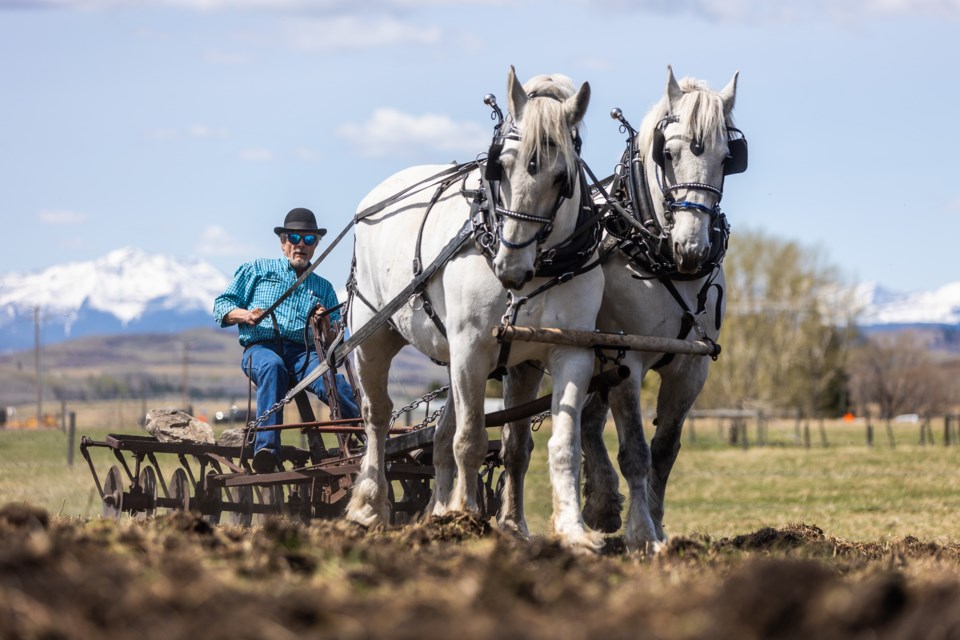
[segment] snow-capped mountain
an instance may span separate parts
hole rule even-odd
[[[31,348],[34,343],[34,310],[40,308],[41,338],[45,345],[89,335],[155,332],[175,332],[190,328],[214,326],[211,315],[213,300],[227,285],[229,279],[214,267],[198,259],[181,260],[132,248],[117,249],[98,260],[57,265],[38,272],[0,274],[0,352]],[[922,325],[960,327],[960,281],[929,291],[906,293],[893,291],[875,283],[863,283],[855,289],[854,304],[861,310],[857,323],[870,330]]]
[[[228,280],[222,273],[207,263],[196,259],[180,260],[165,255],[149,254],[134,247],[116,250],[97,260],[56,265],[40,272],[0,274],[0,351],[28,348],[34,344],[34,311],[39,308],[43,343],[52,343],[84,335],[145,332],[171,332],[193,327],[213,325],[211,311],[214,298],[226,287]]]
[[[859,324],[866,327],[925,325],[940,325],[951,326],[960,325],[960,282],[954,282],[931,291],[923,291],[907,293],[897,292],[887,289],[876,283],[864,283],[857,287],[855,297],[859,308],[863,309],[858,319]]]

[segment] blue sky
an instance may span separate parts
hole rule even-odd
[[[624,142],[608,112],[618,106],[635,125],[663,92],[667,65],[719,88],[740,70],[736,122],[749,138],[751,165],[747,174],[728,178],[723,205],[734,229],[756,229],[818,249],[852,281],[876,281],[902,291],[931,289],[960,279],[956,248],[960,234],[957,113],[960,59],[960,0],[563,0],[502,2],[494,0],[0,0],[0,216],[4,228],[0,273],[31,271],[68,261],[89,260],[126,245],[179,257],[200,257],[227,273],[251,257],[280,255],[273,229],[291,207],[306,206],[318,213],[333,237],[348,223],[361,197],[392,172],[412,164],[469,160],[488,146],[492,123],[481,97],[491,91],[502,98],[510,63],[522,78],[555,71],[592,84],[583,155],[598,176],[610,174]],[[339,288],[345,283],[352,245],[348,238],[319,270]]]

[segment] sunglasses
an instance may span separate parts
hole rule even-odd
[[[312,246],[318,241],[318,236],[313,234],[303,235],[296,233],[287,233],[285,236],[287,240],[293,245],[299,244],[301,239],[306,246]]]

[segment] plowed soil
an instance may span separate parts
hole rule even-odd
[[[593,557],[571,555],[549,539],[515,540],[468,516],[429,520],[415,525],[368,531],[343,522],[315,522],[309,526],[279,518],[250,529],[210,525],[192,514],[172,513],[147,522],[62,519],[23,504],[0,508],[0,638],[134,638],[138,640],[185,638],[495,638],[820,638],[960,638],[960,545],[944,545],[908,538],[892,542],[852,542],[831,537],[815,526],[800,524],[716,540],[705,536],[673,537],[665,552],[651,558],[625,554],[621,538],[609,537],[604,555]]]

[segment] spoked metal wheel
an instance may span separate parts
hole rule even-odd
[[[170,497],[176,502],[176,506],[171,509],[173,510],[190,511],[190,483],[185,470],[179,467],[174,473],[170,483]]]
[[[216,475],[216,471],[210,471],[207,475],[205,486],[198,498],[203,516],[203,520],[211,524],[219,524],[223,508],[223,500],[221,488],[212,486],[209,478]]]
[[[251,486],[245,485],[243,486],[230,487],[229,492],[230,498],[235,510],[231,510],[231,523],[237,526],[249,527],[252,523],[254,498],[254,491]]]
[[[419,515],[423,513],[429,503],[432,494],[431,483],[432,476],[428,474],[420,475],[410,474],[401,476],[388,482],[388,497],[391,507],[391,523],[400,525],[410,523]],[[407,456],[402,462],[422,465],[422,451],[419,455]]]
[[[496,467],[492,465],[483,466],[478,475],[477,500],[480,511],[481,517],[485,518],[496,517],[502,505],[502,499],[505,482],[505,471],[501,469],[498,477]]]
[[[102,513],[104,517],[119,520],[123,510],[123,479],[120,468],[115,465],[110,468],[104,481],[103,490],[103,508]]]
[[[283,514],[284,498],[284,490],[282,485],[270,485],[258,487],[256,491],[259,495],[260,504],[268,508],[260,516],[261,523],[271,516],[278,516]]]
[[[150,518],[154,517],[156,511],[157,489],[157,478],[155,470],[152,466],[146,466],[141,471],[138,484],[145,504],[145,508],[137,511],[135,516],[138,521],[144,521]]]

